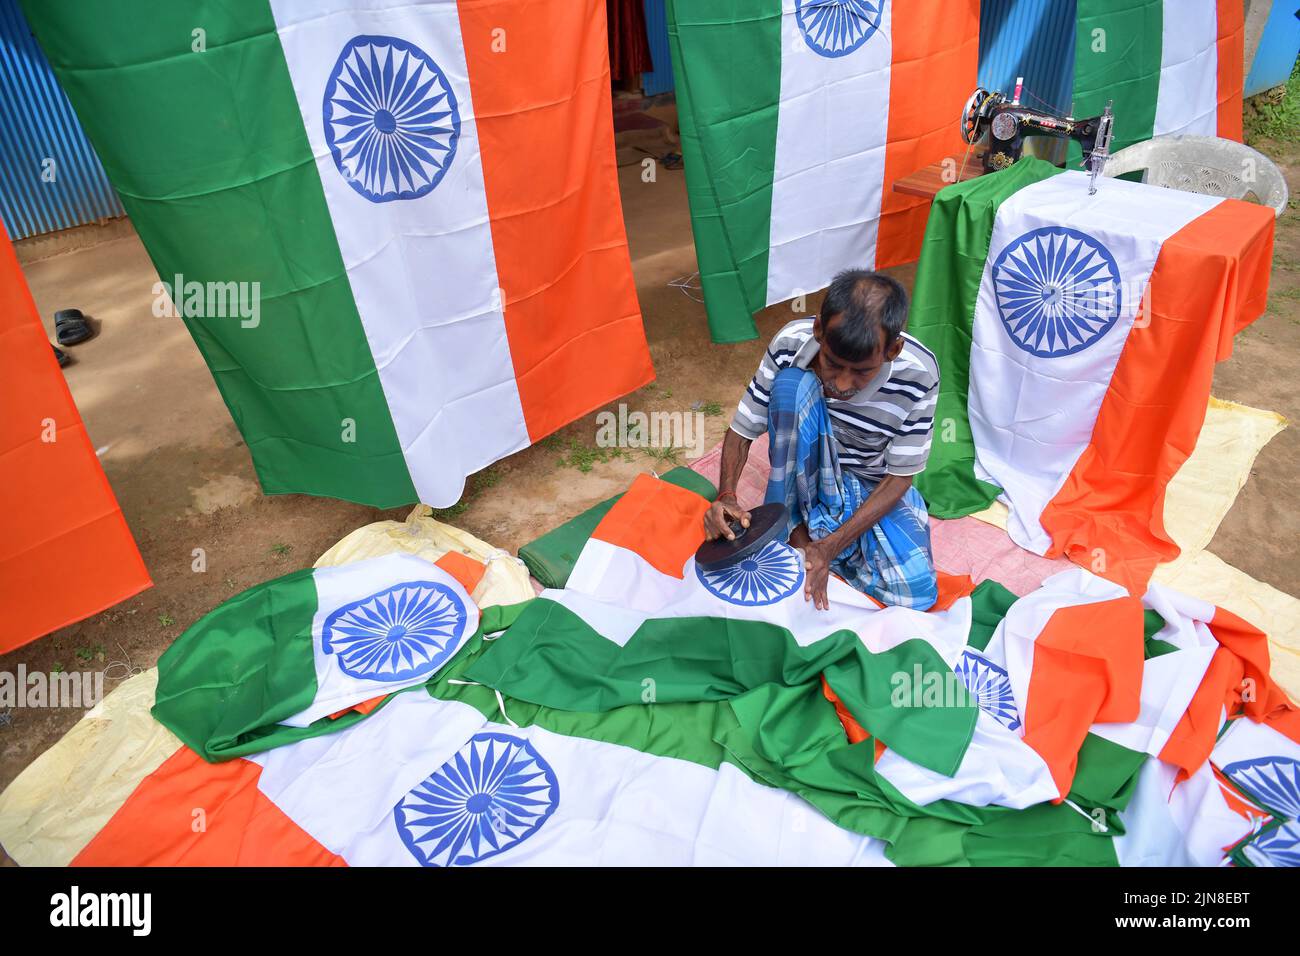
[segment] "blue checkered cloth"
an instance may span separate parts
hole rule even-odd
[[[790,513],[789,530],[806,523],[810,536],[818,541],[837,529],[864,503],[877,483],[840,469],[831,423],[820,381],[812,371],[790,367],[775,375],[768,409],[771,471],[765,501],[785,503]],[[911,487],[895,507],[832,560],[830,569],[857,589],[886,604],[927,609],[937,600],[937,583],[932,559],[927,510],[917,489]]]

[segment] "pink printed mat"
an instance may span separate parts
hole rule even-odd
[[[986,579],[997,581],[1014,593],[1022,596],[1038,588],[1046,577],[1073,566],[1066,558],[1048,559],[1029,552],[1014,544],[1004,530],[972,517],[944,520],[931,517],[930,521],[933,557],[937,568],[948,573],[968,575],[977,584]],[[737,487],[737,497],[742,507],[751,508],[763,502],[770,470],[767,435],[763,435],[752,443],[748,460]],[[721,444],[690,464],[691,468],[717,485],[720,472]]]

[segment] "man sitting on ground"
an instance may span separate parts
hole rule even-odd
[[[753,440],[768,430],[771,472],[765,501],[785,503],[790,513],[790,544],[805,551],[805,598],[826,609],[828,575],[832,570],[852,586],[886,604],[928,609],[937,597],[926,507],[911,481],[924,467],[929,453],[939,380],[936,357],[906,333],[907,295],[899,283],[884,274],[850,269],[833,278],[818,316],[790,321],[774,338],[740,402],[723,445],[718,496],[703,519],[707,538],[733,537],[728,521],[748,526],[749,513],[739,506],[735,491]]]

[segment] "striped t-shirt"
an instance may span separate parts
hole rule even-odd
[[[902,350],[895,360],[884,363],[870,383],[847,400],[825,397],[841,466],[861,477],[875,482],[886,475],[911,476],[922,472],[929,454],[939,381],[939,368],[934,354],[904,332]],[[742,397],[730,427],[742,436],[753,440],[767,431],[769,390],[778,371],[788,367],[808,368],[820,347],[813,335],[813,316],[790,321],[773,339],[754,377]]]

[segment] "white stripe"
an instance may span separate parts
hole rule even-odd
[[[976,476],[1000,486],[1011,509],[1007,531],[1018,545],[1043,555],[1051,543],[1038,518],[1061,487],[1091,438],[1097,416],[1164,240],[1223,200],[1114,179],[1099,180],[1097,195],[1089,196],[1087,174],[1067,172],[1021,189],[1002,203],[997,214],[975,313],[968,409],[977,455]],[[1006,246],[1034,229],[1058,226],[1081,231],[1109,250],[1119,271],[1123,304],[1113,325],[1096,342],[1074,353],[1039,357],[1017,345],[1003,324],[993,283],[993,268]]]
[[[968,641],[972,609],[971,599],[963,597],[944,612],[927,612],[895,606],[881,608],[863,594],[833,576],[828,582],[829,609],[819,610],[805,600],[802,586],[771,604],[749,606],[731,603],[715,595],[701,583],[692,558],[686,560],[682,579],[657,571],[635,552],[592,537],[584,547],[564,590],[546,590],[541,596],[566,606],[605,638],[623,646],[646,620],[679,617],[710,617],[763,622],[789,630],[798,646],[807,646],[841,629],[851,630],[871,653],[881,653],[917,637],[929,643],[949,666],[953,666]]]
[[[461,497],[465,476],[529,444],[506,334],[470,86],[455,0],[370,0],[362,10],[353,0],[269,0],[353,294],[412,480],[423,503],[448,507]],[[443,179],[426,196],[374,203],[353,189],[336,165],[325,138],[322,103],[331,72],[348,42],[358,36],[395,37],[417,45],[442,69],[456,97],[461,120],[459,141]],[[359,420],[357,429],[378,427]]]
[[[685,760],[651,755],[620,745],[557,734],[535,726],[516,728],[487,721],[472,707],[414,692],[402,695],[372,717],[339,734],[322,736],[252,757],[263,768],[258,788],[313,838],[352,865],[416,865],[418,861],[402,840],[393,811],[409,792],[454,757],[476,733],[489,731],[529,742],[555,775],[554,810],[531,834],[481,862],[488,865],[886,865],[883,842],[840,829],[795,795],[758,784],[730,765],[716,770]]]
[[[461,585],[449,574],[430,562],[411,554],[396,553],[329,568],[319,568],[312,573],[317,596],[317,609],[311,625],[312,650],[316,675],[316,694],[307,709],[281,721],[288,726],[305,727],[320,718],[376,697],[425,682],[453,657],[456,652],[478,629],[479,610]],[[432,582],[450,591],[455,599],[439,598],[433,608],[451,612],[458,599],[463,619],[448,651],[437,653],[436,665],[424,667],[402,680],[371,679],[347,673],[340,667],[339,647],[327,654],[323,647],[324,625],[339,609],[408,582]],[[454,628],[446,625],[436,628],[437,633],[451,635]],[[409,618],[394,624],[412,623]]]
[[[972,739],[955,774],[949,778],[921,767],[887,749],[874,768],[908,799],[920,806],[944,799],[972,806],[1001,806],[1020,809],[1055,799],[1060,795],[1045,761],[1015,733],[984,711],[980,710]]]
[[[1164,0],[1161,63],[1153,135],[1189,134],[1209,136],[1217,136],[1218,84],[1217,39],[1218,31],[1217,0]]]
[[[883,2],[879,29],[848,55],[830,57],[819,54],[806,41],[795,18],[795,0],[783,0],[780,97],[771,211],[767,291],[768,305],[826,286],[835,273],[847,267],[874,268],[881,207],[890,96],[891,42],[891,2]]]
[[[1135,792],[1127,807],[1119,813],[1125,832],[1115,835],[1114,845],[1120,866],[1217,866],[1224,860],[1224,847],[1230,847],[1252,830],[1250,822],[1229,807],[1208,763],[1183,783],[1176,783],[1177,768],[1156,760],[1149,760],[1142,767]]]

